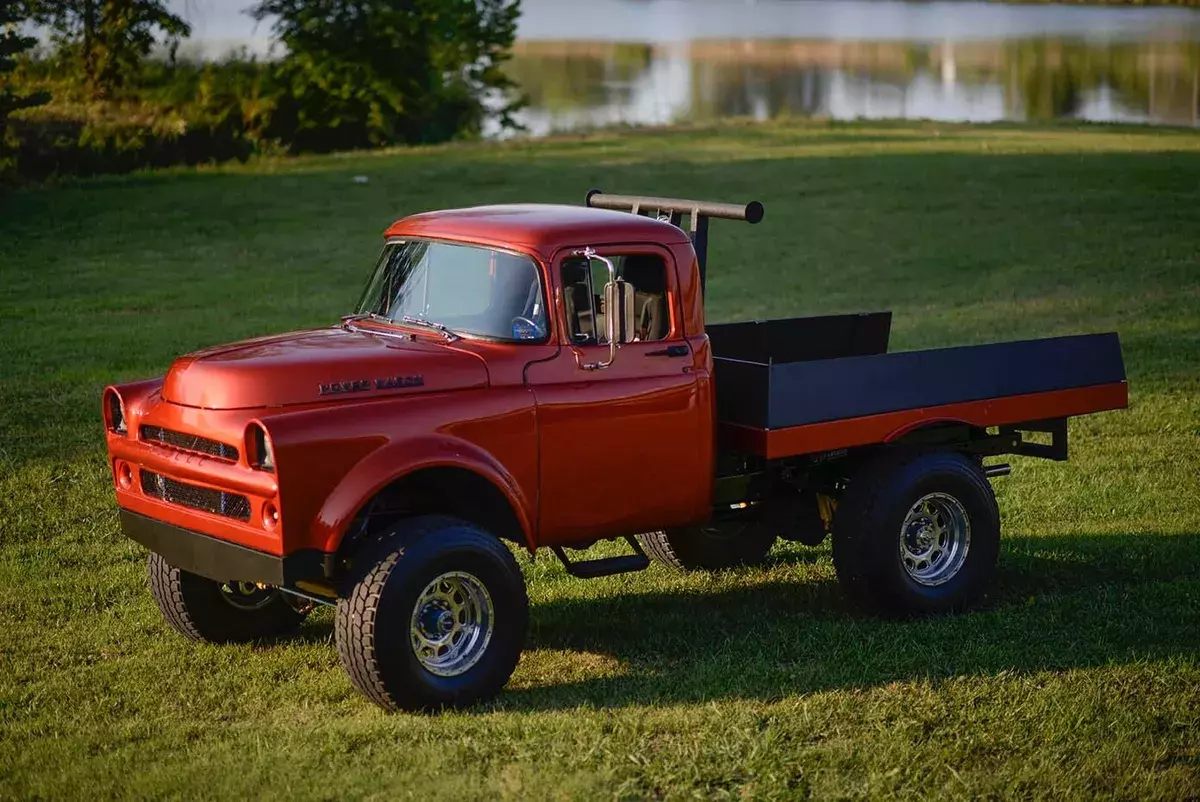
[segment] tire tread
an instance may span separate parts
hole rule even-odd
[[[148,575],[152,594],[162,614],[170,626],[184,636],[197,641],[205,640],[189,610],[184,598],[181,585],[181,572],[171,566],[160,556],[152,552],[148,559]]]
[[[251,611],[238,610],[220,598],[220,583],[182,570],[171,565],[157,553],[151,552],[147,561],[147,572],[151,593],[166,622],[180,634],[192,640],[216,643],[248,642],[294,634],[307,614],[294,608],[281,595],[262,608]]]
[[[880,548],[891,548],[891,532],[880,532],[888,503],[894,503],[895,486],[919,461],[924,472],[944,471],[965,479],[984,503],[989,521],[971,521],[981,534],[994,533],[994,538],[999,538],[999,515],[994,493],[981,468],[961,452],[899,449],[877,457],[863,466],[854,476],[838,507],[834,522],[833,561],[840,585],[853,603],[876,613],[890,616],[920,611],[904,609],[902,603],[880,578]],[[982,589],[978,587],[968,587],[950,607],[955,610],[966,606]],[[990,572],[991,566],[984,565],[984,575]],[[979,546],[987,546],[990,552],[990,545],[981,541]],[[994,551],[990,558],[994,566]]]
[[[701,525],[644,533],[638,536],[644,550],[652,560],[677,570],[722,570],[733,567],[758,564],[766,557],[776,539],[775,534],[752,523],[737,536],[737,540],[727,540],[705,534]]]
[[[339,657],[353,685],[370,700],[386,710],[435,709],[444,705],[432,702],[418,689],[390,682],[376,648],[379,638],[388,636],[378,630],[380,604],[387,584],[404,564],[405,552],[423,538],[451,527],[468,530],[483,536],[496,547],[496,555],[516,579],[520,592],[518,602],[527,617],[528,597],[523,578],[511,554],[501,541],[473,524],[450,516],[432,515],[408,519],[396,527],[378,534],[374,540],[364,543],[355,558],[358,573],[352,574],[337,608],[335,622],[335,642]],[[472,688],[469,697],[450,703],[456,706],[488,698],[501,690],[515,666],[523,644],[517,642],[511,665],[502,665],[503,670],[486,675],[484,682]]]
[[[644,551],[654,561],[677,570],[686,570],[687,567],[673,548],[668,533],[662,530],[640,534],[638,539]]]

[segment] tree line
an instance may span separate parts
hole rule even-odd
[[[240,52],[217,62],[200,63],[178,59],[179,46],[191,33],[188,23],[159,0],[0,0],[0,174],[39,178],[51,174],[113,172],[147,166],[244,158],[254,152],[322,151],[438,141],[478,135],[489,116],[506,126],[520,101],[502,67],[509,56],[519,13],[519,0],[259,0],[246,11],[257,20],[267,22],[282,55],[264,60]],[[41,44],[28,33],[35,29],[45,33]]]

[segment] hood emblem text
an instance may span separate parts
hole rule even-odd
[[[417,375],[380,377],[373,379],[363,379],[319,384],[319,395],[327,395],[353,393],[374,390],[382,390],[423,386],[425,381],[422,374]]]

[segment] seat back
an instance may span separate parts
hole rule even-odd
[[[661,258],[651,254],[634,254],[625,258],[621,272],[622,278],[634,287],[635,315],[637,339],[643,341],[663,339],[668,333],[670,326],[666,293],[666,266]]]

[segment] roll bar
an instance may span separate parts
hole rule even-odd
[[[696,253],[702,293],[705,288],[709,218],[716,218],[738,220],[757,225],[763,218],[765,213],[763,205],[757,201],[742,205],[695,200],[642,196],[607,194],[598,189],[591,189],[585,197],[585,206],[633,213],[665,220],[682,229],[683,216],[687,214],[690,218],[690,236]]]

